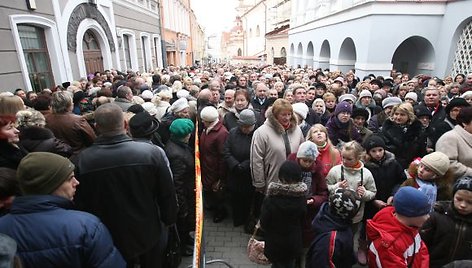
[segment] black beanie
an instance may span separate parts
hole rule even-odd
[[[279,177],[279,178],[282,182],[289,183],[300,182],[301,180],[301,169],[299,165],[295,162],[286,160],[281,166],[278,173]]]
[[[74,166],[68,159],[56,154],[45,152],[32,152],[23,158],[20,163],[17,170],[17,177],[21,191],[26,195],[45,195],[50,194],[56,190],[63,182],[67,180],[74,170]]]
[[[372,148],[381,147],[385,149],[387,147],[383,138],[377,135],[370,135],[365,141],[363,145],[364,149],[365,147],[366,152],[369,152]]]

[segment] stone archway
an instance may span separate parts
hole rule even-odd
[[[308,44],[307,48],[306,61],[306,65],[309,67],[313,67],[313,63],[314,51],[313,43],[310,41]]]
[[[324,70],[325,69],[329,69],[331,54],[330,44],[329,44],[328,40],[324,40],[321,47],[319,59],[319,67]]]
[[[297,53],[295,65],[298,65],[296,66],[297,68],[299,64],[300,65],[304,64],[302,63],[303,57],[303,47],[302,43],[299,43],[297,49]],[[300,66],[302,67],[304,66]]]
[[[418,74],[430,74],[434,71],[435,65],[434,67],[435,54],[434,49],[432,45],[428,40],[423,37],[419,36],[412,36],[403,41],[397,48],[394,53],[392,59],[393,68],[403,73],[407,73],[411,76]]]
[[[343,42],[341,46],[339,56],[338,63],[338,67],[343,73],[347,73],[350,69],[354,69],[355,68],[356,58],[357,58],[356,53],[356,48],[354,43],[352,39],[350,38],[346,38]]]
[[[108,24],[104,17],[100,12],[95,5],[88,3],[83,3],[75,7],[69,19],[67,30],[67,45],[69,51],[76,52],[77,46],[77,32],[82,21],[86,19],[91,19],[96,21],[104,31],[108,42],[109,43],[110,51],[113,52],[115,51],[115,45],[112,33]]]
[[[296,65],[295,64],[295,50],[293,42],[290,46],[289,54],[290,60],[289,64],[292,66]]]

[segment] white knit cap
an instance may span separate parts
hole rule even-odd
[[[368,90],[362,90],[360,94],[359,95],[359,99],[363,98],[364,97],[368,97],[372,98],[372,93]]]
[[[402,103],[402,100],[400,98],[396,97],[386,97],[382,102],[382,107],[385,108],[392,106],[394,106]]]
[[[319,154],[319,152],[316,144],[310,141],[304,141],[299,147],[297,153],[297,158],[308,158],[314,160],[316,159]]]
[[[212,122],[216,121],[218,118],[218,112],[216,108],[212,106],[207,106],[201,110],[200,115],[200,116],[203,121]]]
[[[154,96],[154,94],[149,90],[144,90],[141,95],[141,96],[143,99],[147,99],[149,100],[153,98]]]
[[[350,100],[354,103],[356,101],[356,97],[352,94],[344,94],[340,96],[338,100],[339,102],[340,103],[346,100]]]
[[[177,98],[187,98],[189,95],[189,91],[188,91],[184,89],[177,91],[176,96],[177,94]]]
[[[146,102],[140,105],[145,109],[143,110],[147,111],[150,115],[155,116],[157,113],[157,107],[151,102]]]
[[[434,152],[425,156],[421,159],[421,163],[427,167],[435,173],[440,176],[444,176],[444,174],[448,171],[450,164],[450,162],[448,156],[441,152]]]
[[[306,119],[309,109],[307,105],[304,103],[294,103],[296,104],[292,104],[293,111],[302,117],[303,120]]]
[[[172,113],[176,113],[181,111],[186,108],[190,107],[189,106],[188,102],[186,98],[180,98],[174,102],[171,106],[170,109],[172,112]]]
[[[415,101],[416,103],[417,101],[417,93],[413,92],[409,92],[405,95],[405,99],[411,99]]]

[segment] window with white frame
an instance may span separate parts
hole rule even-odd
[[[128,70],[132,70],[131,56],[130,45],[130,36],[125,34],[124,36],[123,34],[123,44],[125,60],[125,65],[127,69]]]
[[[17,27],[20,40],[24,55],[32,89],[37,92],[38,92],[45,88],[52,88],[54,85],[54,81],[45,35],[43,28],[31,25],[23,24],[19,24]]]

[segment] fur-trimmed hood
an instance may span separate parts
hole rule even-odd
[[[285,131],[283,127],[277,120],[275,117],[275,116],[272,111],[272,107],[271,107],[267,110],[266,114],[267,118],[264,124],[267,124],[277,132],[279,133],[283,133]],[[292,132],[297,126],[298,128],[298,123],[296,117],[292,111],[292,116],[290,120],[290,126],[288,130],[286,131]]]
[[[268,196],[277,196],[277,195],[297,197],[304,197],[308,189],[306,184],[302,182],[300,182],[292,184],[287,184],[276,182],[271,182],[269,185],[267,192]]]

